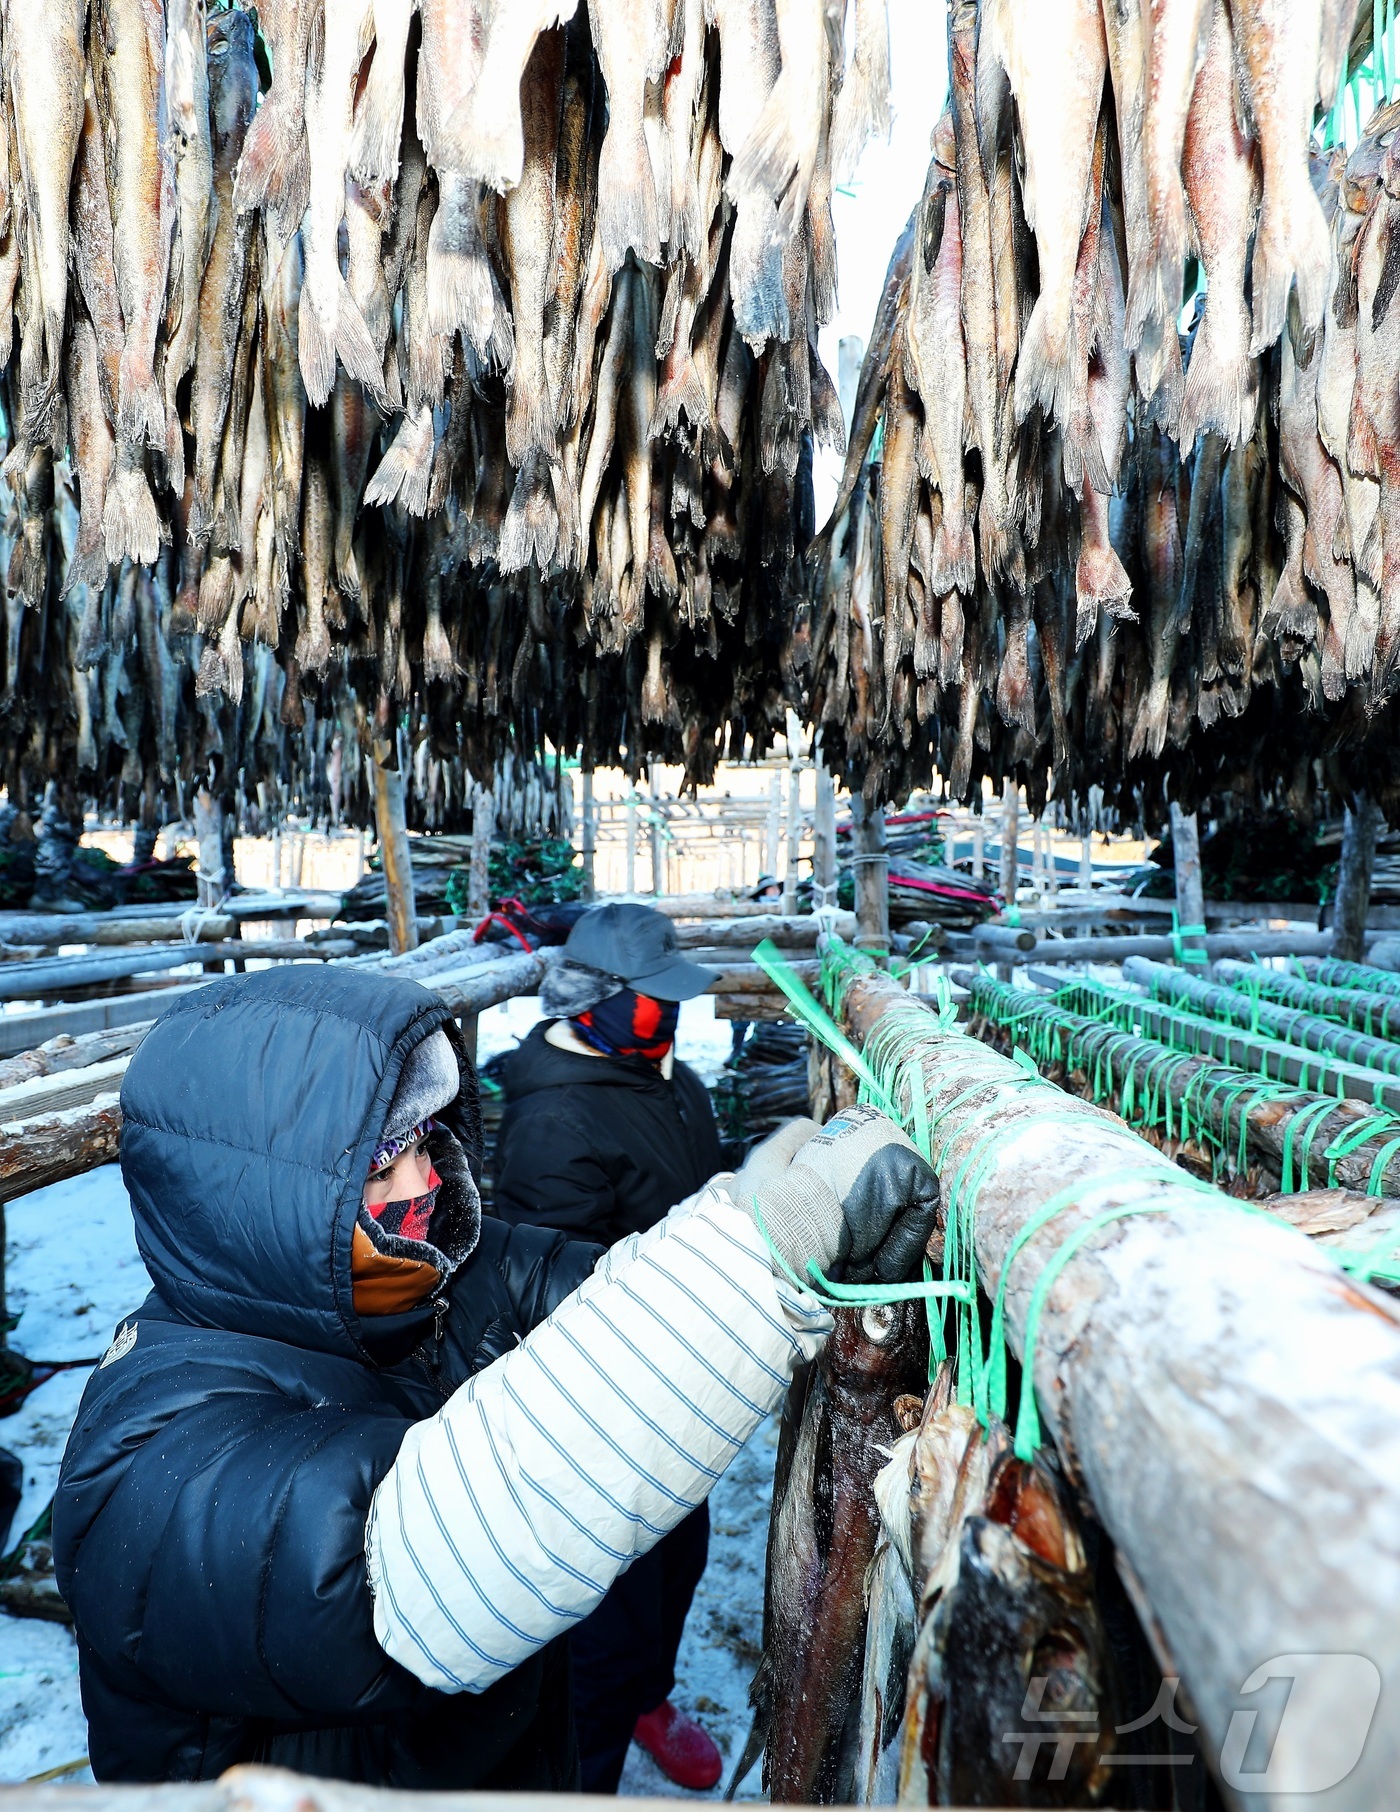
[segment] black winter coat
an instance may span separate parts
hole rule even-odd
[[[498,1214],[516,1224],[558,1228],[609,1244],[651,1226],[724,1167],[709,1094],[698,1077],[686,1064],[676,1061],[670,1081],[643,1057],[596,1057],[555,1047],[546,1041],[547,1021],[535,1027],[505,1066],[506,1104],[496,1146],[494,1202]]]
[[[409,1788],[566,1788],[575,1770],[566,1658],[556,1644],[480,1695],[439,1694],[389,1659],[375,1640],[363,1548],[369,1503],[413,1422],[433,1414],[454,1388],[538,1323],[592,1269],[596,1247],[478,1217],[471,1188],[460,1189],[454,1211],[479,1242],[421,1312],[362,1320],[352,1306],[351,1241],[363,1178],[407,1050],[441,1024],[458,1047],[463,1093],[443,1117],[453,1136],[434,1155],[444,1179],[432,1239],[464,1148],[477,1160],[480,1122],[474,1074],[446,1011],[418,985],[339,970],[292,967],[216,983],[167,1012],[133,1058],[123,1089],[123,1173],[132,1201],[138,1244],[155,1286],[90,1380],[65,1455],[54,1512],[58,1584],[74,1615],[93,1769],[100,1781],[208,1779],[236,1761],[269,1761],[313,1774]]]

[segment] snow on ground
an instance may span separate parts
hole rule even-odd
[[[13,1343],[32,1357],[50,1361],[96,1358],[122,1319],[139,1305],[149,1285],[133,1239],[128,1200],[115,1164],[22,1197],[6,1207],[8,1304],[21,1318]],[[710,1560],[689,1620],[678,1664],[677,1703],[704,1722],[726,1756],[726,1776],[744,1746],[749,1721],[746,1697],[761,1634],[764,1557],[777,1422],[761,1427],[713,1494]],[[66,1626],[0,1615],[0,1783],[21,1781],[84,1756],[86,1741],[72,1632]],[[58,1373],[32,1393],[16,1416],[0,1419],[0,1444],[21,1455],[25,1466],[25,1492],[9,1544],[34,1522],[52,1496],[63,1450],[88,1373],[84,1368]],[[709,1080],[730,1050],[729,1023],[714,1018],[712,999],[704,997],[683,1007],[677,1048]],[[480,1058],[513,1046],[540,1017],[536,999],[508,1002],[480,1016]],[[633,1747],[621,1786],[625,1795],[679,1794],[647,1756]],[[739,1798],[758,1797],[759,1770],[753,1770]],[[86,1768],[64,1779],[90,1781]]]

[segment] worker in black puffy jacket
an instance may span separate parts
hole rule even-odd
[[[200,1780],[244,1760],[403,1788],[569,1788],[576,1780],[566,1652],[557,1640],[479,1696],[434,1692],[391,1659],[376,1639],[363,1559],[370,1501],[410,1429],[547,1316],[591,1272],[599,1247],[483,1217],[468,1165],[479,1160],[480,1116],[475,1075],[448,1012],[420,987],[348,971],[297,966],[212,985],[165,1015],[136,1054],[123,1087],[123,1169],[153,1293],[123,1327],[85,1392],[54,1501],[58,1584],[74,1615],[93,1769],[100,1781]],[[427,1120],[435,1123],[421,1142],[432,1172],[392,1229],[362,1181],[368,1168]]]
[[[704,991],[713,973],[680,956],[673,926],[659,911],[619,902],[595,908],[575,924],[540,993],[546,1017],[505,1065],[506,1104],[495,1155],[495,1206],[502,1216],[518,1225],[555,1228],[607,1243],[646,1230],[721,1169],[723,1159],[708,1090],[673,1050],[680,1003]],[[584,1791],[615,1793],[633,1736],[673,1780],[689,1789],[708,1789],[719,1779],[723,1759],[708,1733],[669,1701],[685,1620],[708,1557],[709,1509],[703,1504],[622,1576],[573,1636],[575,1712]]]
[[[123,1323],[87,1384],[53,1501],[56,1574],[74,1621],[93,1769],[101,1781],[207,1780],[236,1762],[268,1761],[313,1774],[403,1788],[560,1789],[578,1784],[565,1637],[602,1601],[617,1578],[695,1509],[829,1333],[830,1316],[788,1277],[808,1263],[855,1280],[908,1276],[934,1225],[937,1181],[901,1131],[870,1108],[786,1131],[641,1234],[608,1249],[484,1217],[472,1170],[480,1128],[475,1074],[444,1006],[412,981],[299,965],[216,982],[170,1007],[140,1045],[122,1084],[122,1169],[152,1293]]]

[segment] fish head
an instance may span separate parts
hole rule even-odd
[[[1400,124],[1400,99],[1389,103],[1376,111],[1357,145],[1346,162],[1342,178],[1343,195],[1347,206],[1357,212],[1365,212],[1379,187],[1383,185]]]
[[[948,1687],[943,1745],[944,1803],[1025,1804],[1030,1796],[1015,1771],[1024,1765],[1022,1747],[1007,1737],[1031,1729],[1037,1738],[1032,1760],[1032,1779],[1044,1784],[1053,1765],[1057,1771],[1053,1804],[1091,1804],[1105,1785],[1113,1736],[1105,1634],[1087,1579],[1048,1565],[1003,1524],[987,1516],[973,1516],[962,1529],[956,1582],[936,1613],[945,1637],[940,1672]],[[1061,1776],[1055,1736],[1071,1739],[1067,1776]]]
[[[232,8],[210,16],[207,27],[207,51],[209,74],[209,99],[211,134],[215,151],[231,143],[239,145],[257,106],[259,87],[255,53],[255,33],[252,19],[247,12]]]
[[[925,1382],[928,1342],[927,1324],[922,1302],[875,1304],[834,1311],[835,1328],[824,1357],[824,1366],[833,1388],[875,1398],[892,1413],[893,1402],[900,1394],[920,1390]]]

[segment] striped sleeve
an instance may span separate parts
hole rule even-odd
[[[650,1231],[612,1247],[587,1281],[517,1347],[461,1388],[435,1417],[412,1427],[371,1505],[366,1548],[376,1636],[386,1652],[432,1688],[479,1692],[588,1614],[628,1562],[647,1550],[706,1497],[760,1421],[780,1402],[797,1361],[815,1355],[832,1323],[814,1300],[775,1278],[753,1222],[719,1191],[706,1189]]]

